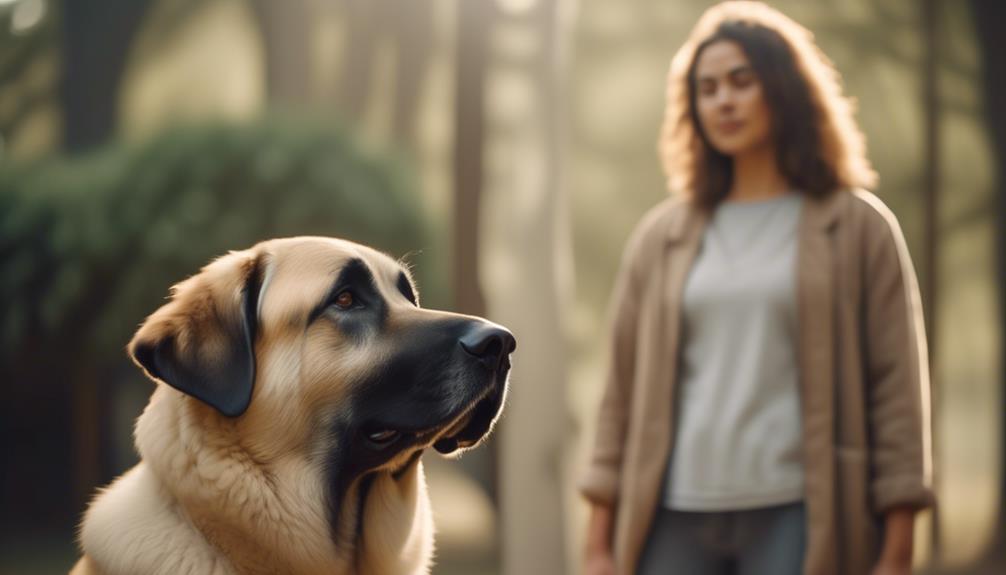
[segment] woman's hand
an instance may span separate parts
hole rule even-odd
[[[611,548],[611,537],[613,529],[614,511],[612,506],[598,503],[593,503],[588,526],[584,565],[584,575],[615,575],[616,571],[613,554]]]
[[[911,575],[912,571],[911,560],[903,561],[889,560],[881,558],[872,571],[871,575]]]
[[[584,575],[616,575],[614,559],[610,552],[592,552],[588,549],[584,564]]]
[[[913,534],[915,510],[901,507],[889,510],[885,516],[884,540],[880,558],[872,571],[871,575],[912,575]]]

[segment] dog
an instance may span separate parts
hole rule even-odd
[[[372,248],[335,238],[299,237],[272,240],[223,256],[173,288],[170,300],[145,320],[127,347],[134,362],[158,384],[135,427],[135,442],[142,461],[97,495],[86,512],[78,535],[83,554],[71,575],[222,574],[397,574],[428,573],[433,551],[433,524],[420,456],[429,447],[450,456],[475,447],[489,434],[504,405],[515,338],[505,328],[480,318],[422,308],[408,268]]]

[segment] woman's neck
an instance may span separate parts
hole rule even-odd
[[[726,201],[751,201],[767,199],[785,194],[788,190],[787,181],[779,171],[777,167],[774,147],[769,146],[762,146],[735,156],[733,160],[733,182]]]

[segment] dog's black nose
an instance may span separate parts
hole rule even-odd
[[[500,369],[502,364],[514,350],[516,346],[516,341],[512,334],[502,327],[492,324],[480,324],[472,328],[458,340],[460,345],[466,352],[480,361],[489,369],[494,371]]]

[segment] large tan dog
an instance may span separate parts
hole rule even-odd
[[[479,318],[421,309],[408,271],[390,258],[367,247],[336,239],[305,237],[269,241],[220,258],[174,288],[171,300],[147,319],[128,346],[133,359],[159,383],[135,428],[136,445],[143,460],[100,494],[87,511],[79,537],[85,554],[71,573],[115,575],[298,574],[396,574],[428,572],[433,546],[431,513],[419,455],[429,446],[448,454],[475,446],[490,430],[504,402],[514,337],[503,328]]]

